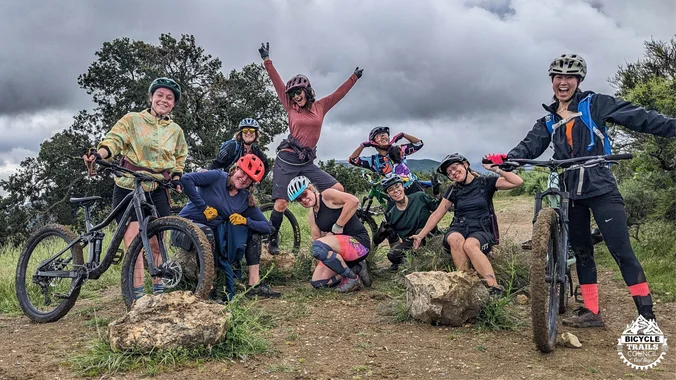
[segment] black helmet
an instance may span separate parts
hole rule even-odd
[[[381,181],[381,186],[384,191],[387,191],[388,188],[398,183],[402,184],[404,183],[402,179],[399,175],[392,173],[388,173]]]
[[[369,134],[369,141],[375,142],[374,141],[376,140],[374,140],[377,135],[381,133],[385,133],[390,134],[390,130],[389,127],[382,126],[378,126],[378,127],[373,128]]]
[[[469,161],[462,155],[458,153],[455,153],[448,155],[443,159],[441,163],[437,169],[437,172],[443,175],[447,176],[447,168],[451,165],[457,162],[465,162],[469,163]]]

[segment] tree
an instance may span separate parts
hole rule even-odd
[[[91,96],[96,108],[91,112],[80,110],[71,126],[42,143],[37,157],[28,158],[22,162],[18,171],[7,179],[0,181],[0,185],[8,194],[0,199],[0,245],[12,238],[21,239],[27,235],[26,225],[32,228],[48,222],[67,224],[81,223],[81,217],[67,199],[72,196],[99,195],[104,198],[98,211],[103,212],[112,201],[112,178],[88,179],[81,157],[88,147],[96,145],[116,121],[128,112],[141,110],[148,106],[147,94],[149,85],[154,78],[165,76],[175,79],[182,87],[181,101],[174,110],[172,118],[183,128],[189,146],[190,164],[187,170],[203,167],[216,156],[218,148],[223,141],[232,138],[240,120],[246,117],[255,117],[261,124],[261,139],[263,146],[287,128],[284,109],[279,102],[262,64],[249,64],[240,71],[232,70],[227,77],[221,71],[221,61],[205,53],[204,49],[196,45],[194,36],[184,35],[178,40],[167,34],[161,34],[158,45],[122,38],[105,43],[96,54],[97,58],[78,79],[78,84]]]

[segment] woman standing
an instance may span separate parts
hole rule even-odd
[[[363,69],[356,68],[353,74],[334,93],[315,101],[315,93],[308,78],[300,74],[293,76],[285,85],[269,57],[269,42],[259,48],[259,52],[279,98],[288,115],[289,135],[277,148],[277,156],[274,163],[272,180],[273,184],[272,197],[275,201],[274,209],[271,214],[270,219],[273,231],[269,239],[268,252],[272,254],[279,254],[278,239],[277,234],[282,222],[283,213],[288,206],[287,187],[291,180],[296,177],[302,175],[308,178],[321,190],[332,188],[340,191],[344,190],[341,184],[336,181],[333,177],[320,169],[314,164],[317,143],[319,139],[324,118],[327,112],[345,96],[362,75]]]

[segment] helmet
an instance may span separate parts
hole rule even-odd
[[[587,72],[587,66],[585,60],[580,55],[574,54],[564,54],[555,59],[550,65],[548,72],[550,76],[558,74],[573,75],[579,76],[581,81],[583,81]]]
[[[383,133],[387,133],[389,136],[390,132],[390,131],[389,127],[381,126],[379,126],[372,129],[369,134],[369,141],[375,141],[375,138],[378,134]]]
[[[457,162],[469,162],[465,157],[458,153],[455,153],[448,155],[443,159],[441,163],[437,169],[437,172],[446,176],[447,174],[446,169],[451,165]]]
[[[259,124],[255,119],[251,118],[244,118],[239,124],[239,128],[240,130],[244,128],[253,128],[257,130],[261,127],[260,126]]]
[[[399,175],[392,173],[388,173],[382,180],[380,184],[383,190],[387,191],[388,188],[398,183],[402,184],[404,183],[402,179]]]
[[[292,90],[298,88],[307,88],[305,89],[311,88],[311,84],[309,80],[306,76],[301,74],[298,74],[294,76],[286,83],[286,88],[285,92],[288,93]]]
[[[151,95],[159,88],[166,88],[172,91],[174,95],[175,99],[175,103],[179,103],[181,96],[181,89],[179,85],[174,80],[164,77],[153,80],[150,86],[148,91]]]
[[[291,180],[287,188],[287,192],[289,200],[292,201],[296,200],[308,187],[310,185],[310,181],[307,177],[303,176],[297,176]]]
[[[265,168],[263,163],[261,159],[257,156],[253,154],[246,154],[240,158],[237,162],[237,166],[245,173],[255,182],[260,182],[264,176],[265,172]]]

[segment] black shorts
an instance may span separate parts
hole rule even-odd
[[[156,208],[159,216],[169,216],[171,213],[170,204],[168,198],[166,189],[159,188],[149,193],[145,193],[146,197]],[[112,198],[112,207],[115,208],[124,198],[126,196],[132,192],[132,190],[125,189],[115,185]],[[120,222],[124,212],[123,209],[116,217],[117,222]],[[136,214],[133,210],[131,221],[137,221]]]
[[[466,239],[470,238],[474,238],[479,241],[481,251],[485,254],[489,253],[493,245],[493,235],[481,229],[470,229],[463,227],[457,227],[451,226],[449,230],[445,234],[443,242],[443,247],[446,251],[450,253],[450,246],[448,242],[448,238],[450,234],[455,232],[459,233]]]
[[[287,188],[292,179],[298,176],[302,175],[308,178],[313,185],[315,185],[320,192],[333,186],[339,182],[330,175],[322,170],[312,162],[294,165],[299,162],[297,156],[293,153],[284,151],[280,151],[274,163],[272,179],[273,188],[272,191],[272,199],[284,199],[288,201],[288,192]]]

